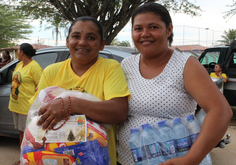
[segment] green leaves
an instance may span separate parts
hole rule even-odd
[[[26,16],[30,16],[30,18],[35,19],[45,20],[50,23],[55,13],[60,15],[60,17],[66,20],[71,22],[78,17],[83,16],[92,16],[100,21],[104,28],[104,36],[106,40],[106,44],[109,45],[112,41],[128,22],[130,19],[134,10],[139,6],[146,3],[151,2],[156,2],[153,0],[21,0],[17,8],[18,8],[20,13]],[[199,16],[201,11],[200,7],[192,3],[187,0],[155,0],[159,3],[165,6],[170,10],[176,13],[180,12],[194,16]]]
[[[50,22],[51,26],[48,26],[44,29],[47,30],[52,29],[52,34],[54,39],[54,32],[56,36],[56,47],[58,42],[58,37],[59,33],[61,36],[61,31],[60,31],[61,29],[68,30],[69,28],[68,29],[69,22],[61,18],[59,14],[55,14],[53,17],[52,21],[51,19]],[[66,32],[65,35],[66,37]],[[48,20],[47,22],[49,22]]]
[[[31,27],[27,21],[27,19],[26,17],[21,15],[15,11],[14,7],[9,6],[0,4],[0,47],[3,48],[15,45],[16,42],[20,39],[27,39],[26,34],[32,33],[32,30],[30,30]]]
[[[228,5],[226,6],[231,8],[231,9],[223,13],[226,15],[222,16],[226,19],[227,17],[229,19],[236,15],[236,1],[234,0],[233,0],[233,4],[232,5]]]
[[[230,45],[236,38],[236,29],[229,29],[227,32],[225,29],[224,33],[225,34],[220,36],[224,39],[222,40],[218,40],[218,42],[221,42],[227,45]]]
[[[111,45],[121,46],[130,47],[131,46],[129,41],[127,40],[123,41],[119,41],[119,39],[118,38],[114,38],[112,42],[111,41]]]

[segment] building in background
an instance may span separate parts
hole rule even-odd
[[[205,49],[209,47],[205,47],[200,45],[180,45],[178,46],[171,46],[170,48],[174,50],[177,50],[186,54],[189,54],[196,57],[197,59]]]

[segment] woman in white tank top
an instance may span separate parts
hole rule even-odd
[[[121,64],[126,77],[131,95],[129,102],[129,110],[127,120],[118,128],[118,141],[117,146],[118,158],[118,162],[123,165],[129,165],[134,163],[128,142],[131,128],[140,126],[146,123],[155,123],[164,119],[172,119],[178,117],[182,117],[190,114],[194,114],[197,103],[207,112],[206,118],[202,126],[201,132],[186,156],[169,160],[161,165],[183,164],[186,165],[191,163],[191,165],[199,164],[202,160],[216,145],[220,141],[227,129],[229,123],[232,116],[232,112],[229,105],[224,97],[213,83],[205,69],[196,58],[170,49],[168,43],[170,45],[173,39],[173,28],[171,19],[168,11],[162,5],[155,3],[148,3],[137,8],[132,17],[132,36],[134,43],[140,54],[129,57],[123,60]]]

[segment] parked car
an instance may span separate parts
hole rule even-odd
[[[11,88],[12,78],[12,73],[13,73],[16,66],[19,62],[18,58],[2,68],[0,70],[0,136],[19,137],[19,133],[18,130],[14,129],[14,124],[11,111],[9,111],[8,106]],[[69,49],[64,46],[60,46],[62,47],[53,47],[42,49],[37,50],[36,54],[37,55],[32,58],[39,63],[42,68],[43,69],[50,64],[60,62],[70,58],[70,56]],[[99,52],[99,56],[105,58],[118,60],[116,61],[121,62],[123,58],[130,56],[133,54],[138,54],[138,52],[135,48],[125,47],[109,46],[105,46],[104,50]]]
[[[225,97],[229,103],[232,109],[234,114],[234,118],[236,118],[236,41],[233,41],[230,45],[218,47],[212,47],[204,50],[204,51],[200,56],[198,59],[203,66],[205,67],[209,74],[214,71],[214,67],[216,63],[220,63],[221,64],[223,69],[222,72],[226,74],[229,77],[227,82],[225,83],[224,84],[224,88],[223,93]]]

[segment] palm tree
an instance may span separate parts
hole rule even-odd
[[[224,39],[222,40],[218,40],[218,41],[227,45],[231,44],[236,38],[236,29],[229,29],[227,33],[227,31],[224,31],[224,35],[222,35],[220,36]]]
[[[58,35],[60,34],[61,37],[61,33],[60,29],[64,29],[64,31],[67,31],[68,30],[68,26],[69,22],[63,19],[59,14],[56,14],[53,16],[53,20],[49,23],[51,23],[51,26],[48,26],[44,29],[47,30],[52,29],[52,34],[54,39],[54,32],[56,36],[56,47],[58,43]]]

